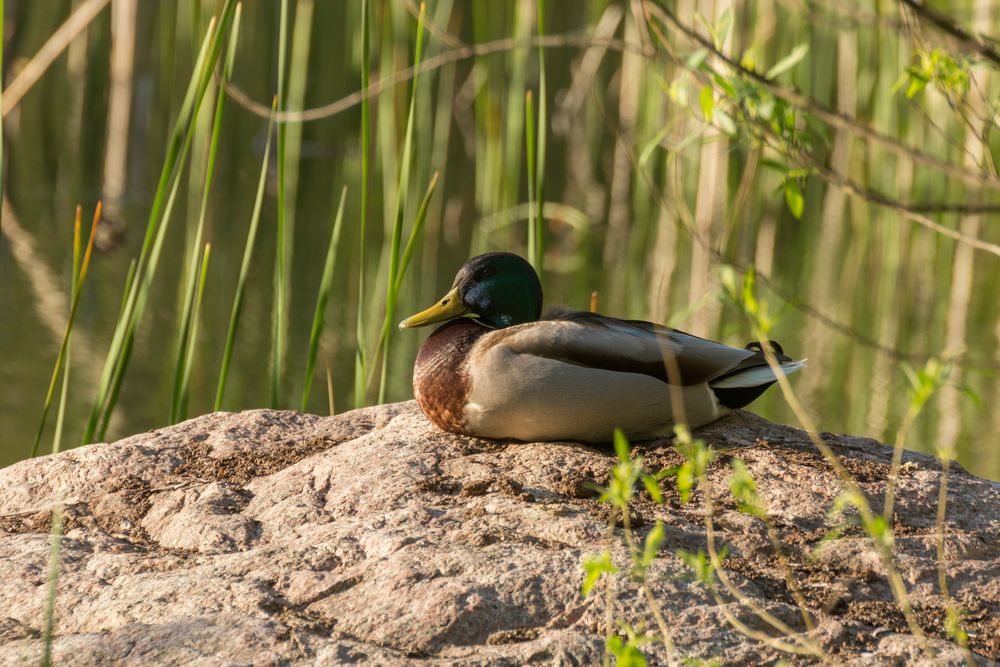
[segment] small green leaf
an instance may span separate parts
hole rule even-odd
[[[720,281],[725,288],[730,294],[734,294],[736,291],[736,273],[731,265],[726,264],[721,267],[719,271]]]
[[[764,121],[770,121],[773,117],[776,106],[776,100],[772,95],[767,94],[762,96],[758,106],[757,113]]]
[[[721,50],[728,36],[730,30],[733,24],[733,13],[730,7],[726,7],[715,27],[715,44],[716,48]]]
[[[784,188],[785,200],[790,211],[797,220],[800,220],[804,211],[804,198],[800,188],[796,180],[792,179],[785,180]]]
[[[735,458],[732,463],[733,473],[729,480],[729,486],[731,493],[736,500],[739,511],[762,519],[765,515],[762,501],[757,492],[755,480],[741,459]]]
[[[768,70],[765,76],[770,80],[789,70],[796,66],[805,56],[809,50],[809,46],[806,42],[797,46],[785,57]]]
[[[910,79],[908,72],[903,72],[890,89],[890,93],[893,95],[897,94],[902,88]]]
[[[581,592],[584,597],[588,596],[599,579],[602,574],[612,574],[616,573],[620,570],[612,564],[610,552],[606,551],[597,556],[585,556],[582,566],[585,572],[584,580],[581,588]]]
[[[959,384],[954,387],[975,403],[980,410],[984,407],[984,402],[980,394],[966,384]]]
[[[784,174],[788,172],[789,168],[786,164],[770,158],[764,158],[759,161],[760,166],[774,170]]]
[[[760,305],[755,295],[755,283],[756,279],[755,268],[753,265],[749,265],[746,270],[743,277],[742,304],[747,313],[755,317],[760,314]]]
[[[645,539],[643,551],[640,562],[643,568],[648,568],[655,558],[665,539],[665,531],[661,521],[657,520],[654,526]]]
[[[687,107],[689,100],[689,89],[688,82],[679,78],[671,82],[668,91],[669,96],[673,102],[683,107]]]
[[[720,109],[714,111],[714,116],[715,124],[725,133],[730,136],[735,136],[737,133],[737,128],[732,118],[726,113]]]
[[[712,122],[714,107],[714,91],[711,85],[707,85],[701,88],[699,96],[699,101],[704,117],[707,122]]]
[[[642,481],[647,491],[655,503],[662,504],[664,499],[663,498],[662,492],[656,479],[649,475],[644,475]]]
[[[864,527],[869,536],[876,542],[891,547],[893,540],[893,535],[885,518],[881,515],[873,515],[870,519],[866,521]]]
[[[717,73],[713,74],[713,79],[722,91],[726,95],[734,99],[738,99],[739,95],[735,87],[727,78],[720,74]]]
[[[619,636],[613,636],[607,640],[607,648],[616,658],[615,663],[616,667],[647,667],[647,662],[644,656],[635,644],[631,640],[623,641]]]
[[[715,569],[710,558],[704,550],[700,550],[696,553],[689,552],[680,548],[674,553],[691,569],[695,580],[706,585],[713,585],[715,576]],[[725,559],[725,549],[720,555],[720,560]]]
[[[909,85],[905,93],[906,99],[912,99],[926,88],[927,82],[926,80],[916,77],[911,77]]]
[[[706,59],[709,54],[708,48],[699,48],[689,55],[685,62],[686,68],[693,70],[699,68]]]
[[[614,448],[620,462],[628,462],[630,459],[630,449],[628,441],[625,435],[620,429],[616,428],[614,432]]]
[[[947,610],[944,626],[948,637],[960,645],[965,646],[968,641],[968,633],[962,628],[961,623],[963,614],[962,610],[953,606],[949,606]]]
[[[676,483],[681,502],[685,505],[689,500],[690,496],[694,486],[694,476],[692,462],[685,462],[678,470]]]
[[[648,142],[639,155],[638,162],[640,166],[645,166],[650,158],[672,129],[670,125],[666,125]]]

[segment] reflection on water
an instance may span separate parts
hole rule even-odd
[[[772,334],[792,356],[809,358],[809,367],[792,381],[820,428],[892,440],[908,404],[904,362],[919,368],[928,355],[958,355],[953,384],[932,400],[906,444],[927,453],[954,440],[960,464],[981,475],[1000,479],[997,340],[1000,263],[996,254],[948,239],[890,208],[874,204],[814,173],[804,180],[805,208],[800,222],[788,210],[772,150],[704,123],[697,82],[666,58],[602,46],[553,48],[545,54],[550,122],[545,170],[546,230],[545,286],[547,303],[587,309],[594,290],[605,314],[652,319],[741,346],[752,337],[742,315],[722,300],[718,271],[723,261],[758,267],[776,325]],[[105,236],[88,278],[75,331],[66,442],[78,442],[119,310],[129,261],[138,253],[170,130],[208,14],[189,3],[140,3],[135,18],[123,11],[113,19],[132,30],[109,31],[111,15],[101,15],[6,118],[7,185],[0,256],[0,424],[0,466],[28,455],[68,308],[73,207],[106,198]],[[507,48],[494,55],[461,59],[433,70],[420,84],[408,222],[433,171],[443,176],[397,312],[406,314],[430,303],[469,255],[488,249],[524,250],[528,211],[523,133],[524,90],[539,91],[535,51]],[[287,360],[282,406],[298,405],[316,293],[339,189],[349,186],[347,214],[309,409],[326,411],[325,366],[330,368],[338,412],[353,405],[356,308],[366,309],[370,333],[382,316],[387,250],[409,87],[386,88],[376,99],[366,292],[358,292],[359,107],[303,124],[293,194],[295,225]],[[951,163],[977,168],[987,151],[942,96],[929,92],[909,102],[887,90],[910,60],[907,35],[874,35],[874,27],[857,23],[824,28],[770,0],[761,0],[734,29],[725,48],[738,55],[755,43],[760,62],[773,63],[803,40],[814,48],[785,80],[818,102]],[[206,233],[213,246],[194,368],[190,415],[210,410],[266,133],[267,121],[228,100]],[[109,437],[115,438],[167,423],[183,273],[200,201],[207,130],[195,140],[192,175],[184,181]],[[992,190],[979,191],[844,129],[819,129],[812,155],[827,168],[901,201],[995,201]],[[276,195],[273,164],[226,401],[227,410],[268,406]],[[315,3],[312,24],[298,28],[309,45],[308,67],[290,95],[308,108],[347,96],[360,87],[359,3]],[[429,10],[439,35],[430,34],[426,58],[467,43],[533,34],[533,5],[440,3]],[[247,3],[233,83],[251,99],[266,102],[275,93],[278,3]],[[403,3],[376,3],[375,79],[408,66],[415,22]],[[626,6],[593,2],[579,16],[553,12],[545,28],[553,36],[583,29],[638,45],[642,42]],[[64,19],[23,2],[8,18],[7,81]],[[424,334],[410,332],[392,338],[388,399],[408,399],[411,363]],[[932,214],[933,222],[991,243],[1000,240],[994,215]],[[752,409],[773,420],[794,421],[778,390],[770,390]],[[997,87],[992,79],[977,73],[983,91]],[[696,47],[674,35],[684,55]]]

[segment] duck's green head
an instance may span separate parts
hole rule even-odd
[[[534,269],[526,260],[512,253],[488,253],[472,258],[463,265],[456,276],[451,290],[433,306],[403,321],[398,325],[401,329],[417,327],[450,320],[465,316],[474,317],[487,326],[500,328],[537,320],[541,314],[542,294],[540,282]]]

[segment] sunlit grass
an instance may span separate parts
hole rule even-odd
[[[360,172],[361,188],[358,234],[358,295],[366,294],[365,270],[366,266],[365,258],[366,253],[370,164],[370,145],[371,101],[367,96],[361,103],[361,118],[360,139],[361,149]],[[367,362],[365,346],[367,342],[365,322],[365,311],[359,298],[356,316],[354,381],[353,388],[355,408],[365,404],[366,394]],[[361,30],[361,90],[367,90],[370,84],[371,26],[369,0],[361,0],[362,21]]]
[[[314,378],[315,364],[321,334],[324,326],[326,306],[334,275],[335,263],[341,236],[347,192],[346,185],[342,190],[334,222],[332,228],[315,308],[310,335],[303,391],[300,406],[302,412],[306,411]],[[333,413],[332,403],[329,412]],[[332,390],[330,394],[332,402]]]
[[[101,204],[97,203],[86,248],[81,259],[80,252],[80,208],[77,207],[74,225],[73,254],[73,281],[71,293],[71,305],[68,320],[50,380],[43,407],[42,413],[30,456],[35,457],[37,454],[60,374],[63,370],[68,358],[70,349],[70,341],[84,283],[89,269],[98,223],[101,213]],[[54,448],[57,448],[61,434],[62,422],[60,417]],[[60,415],[64,415],[65,397],[60,401]]]
[[[381,356],[381,373],[377,399],[381,403],[385,401],[389,368],[389,357],[393,330],[395,326],[395,308],[399,291],[397,285],[402,274],[400,270],[400,255],[405,214],[410,184],[410,173],[415,159],[413,141],[417,96],[420,77],[415,75],[413,81],[406,127],[399,163],[399,174],[396,187],[397,194],[389,249],[389,261],[386,282],[386,299],[385,312],[375,357]],[[421,2],[414,54],[414,68],[419,70],[423,48],[425,4]]]
[[[209,148],[195,235],[187,265],[188,269],[184,282],[183,308],[180,318],[180,333],[178,338],[169,422],[174,424],[184,418],[188,401],[188,380],[197,337],[197,312],[203,292],[209,254],[208,245],[203,246],[204,231],[210,195],[214,178],[226,98],[225,87],[230,79],[234,65],[243,5],[237,4],[219,84],[209,142]]]
[[[275,123],[271,120],[268,125],[267,136],[256,191],[253,210],[249,224],[229,321],[213,409],[217,411],[221,411],[234,350],[246,292],[246,284],[256,244],[260,219],[263,207],[265,189]],[[272,114],[276,113],[277,105],[276,96],[272,104]]]
[[[129,283],[123,312],[117,323],[98,386],[90,417],[84,430],[83,443],[92,442],[95,437],[103,438],[128,366],[137,328],[145,307],[149,289],[156,271],[165,233],[170,221],[170,214],[177,191],[183,165],[188,153],[194,131],[194,122],[208,86],[223,43],[223,36],[233,20],[236,4],[233,0],[226,0],[218,21],[213,17],[205,36],[190,81],[168,144],[167,152],[152,205],[141,250],[137,262],[134,277]]]
[[[43,667],[50,667],[52,663],[52,645],[55,635],[56,613],[56,606],[60,573],[60,556],[63,533],[63,520],[64,508],[62,502],[58,502],[54,505],[51,515],[50,548],[47,569],[46,594],[44,624],[42,630],[42,655],[40,663]]]
[[[272,334],[271,361],[270,405],[273,409],[279,407],[287,343],[288,326],[287,315],[291,267],[288,260],[293,240],[291,227],[286,225],[287,204],[286,175],[286,143],[287,125],[279,121],[277,128],[277,219],[273,284]],[[277,91],[276,97],[278,111],[286,109],[286,71],[289,0],[281,0],[279,25]]]

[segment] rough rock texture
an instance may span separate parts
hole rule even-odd
[[[170,428],[17,464],[0,471],[0,664],[36,663],[41,655],[52,507],[59,498],[66,502],[53,650],[56,664],[336,664],[367,661],[375,664],[592,665],[602,659],[606,607],[602,584],[590,599],[581,598],[581,557],[613,545],[619,564],[624,557],[621,527],[609,538],[609,509],[596,498],[592,484],[605,482],[614,459],[608,451],[577,444],[494,442],[439,432],[411,402],[361,410],[330,418],[271,411],[210,414]],[[829,528],[827,512],[839,489],[837,477],[800,431],[739,412],[700,431],[701,436],[724,453],[711,467],[715,541],[729,547],[725,570],[747,599],[798,631],[804,624],[763,522],[738,512],[726,488],[731,456],[744,459],[767,503],[795,584],[817,621],[812,635],[832,660],[873,665],[926,659],[889,593],[885,573],[871,542],[856,529],[814,551]],[[729,664],[772,663],[785,654],[736,630],[726,616],[763,635],[781,635],[724,591],[720,601],[689,577],[675,550],[698,551],[706,542],[704,490],[684,506],[668,482],[664,506],[638,493],[630,519],[640,540],[657,517],[666,525],[666,544],[651,569],[652,586],[681,655]],[[1000,497],[997,485],[952,468],[944,544],[951,595],[964,611],[973,661],[985,663],[1000,650]],[[940,468],[928,457],[907,453],[900,478],[896,518],[896,559],[917,618],[941,664],[964,664],[964,655],[943,633],[944,604],[938,589],[934,526]],[[829,435],[834,450],[879,508],[891,451],[873,440]],[[616,617],[657,627],[633,584],[624,575],[616,580]],[[682,461],[668,441],[637,445],[652,471]],[[653,663],[666,664],[662,646],[646,646]]]

